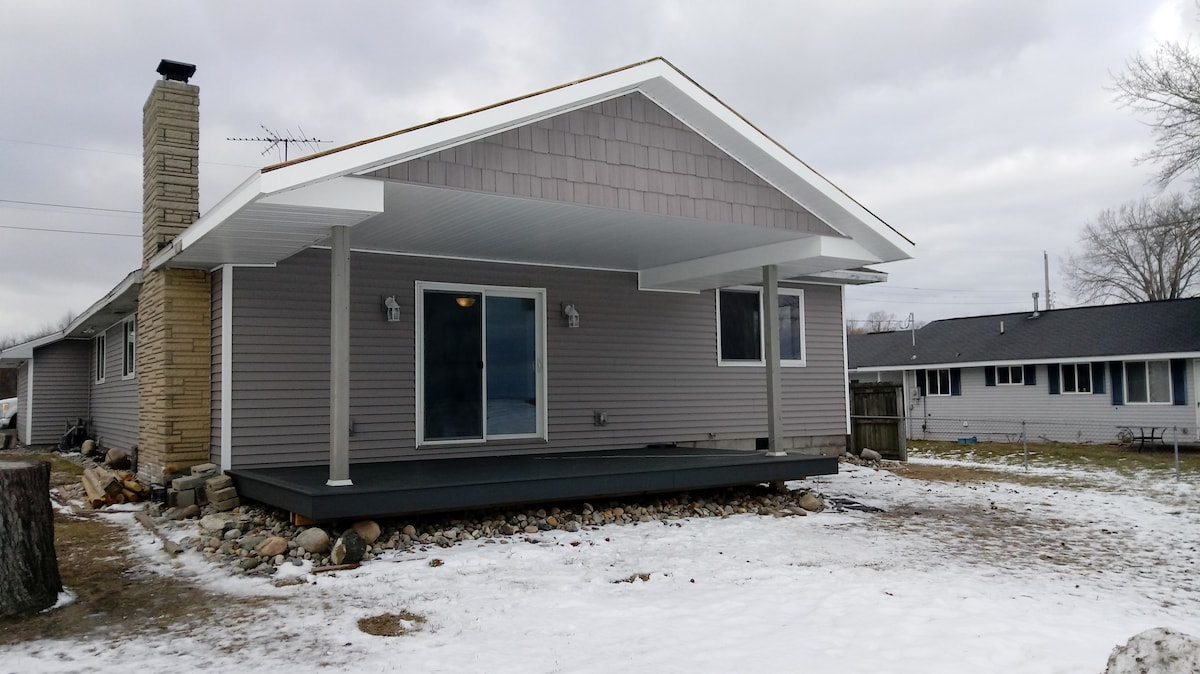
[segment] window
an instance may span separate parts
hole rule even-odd
[[[948,369],[932,369],[926,371],[926,394],[930,396],[948,396],[952,394],[951,385],[951,371]]]
[[[1001,366],[996,368],[997,383],[1001,385],[1019,385],[1023,383],[1023,366]]]
[[[1076,363],[1072,364],[1061,364],[1062,393],[1066,394],[1075,393],[1092,393],[1092,376],[1090,363]]]
[[[103,383],[105,379],[106,353],[106,335],[103,332],[94,339],[95,383]]]
[[[136,343],[136,324],[134,320],[128,320],[123,325],[123,377],[126,378],[132,377],[135,373]]]
[[[764,336],[763,329],[762,290],[757,288],[736,288],[718,290],[718,329],[719,365],[764,365]],[[778,330],[780,349],[780,364],[784,366],[802,366],[806,365],[803,290],[780,287],[778,294]]]
[[[1126,391],[1126,400],[1130,403],[1172,403],[1171,371],[1168,361],[1164,360],[1152,361],[1128,362],[1124,363]]]

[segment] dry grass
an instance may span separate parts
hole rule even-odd
[[[405,610],[400,613],[388,613],[359,619],[357,623],[360,631],[370,635],[391,637],[402,636],[422,629],[427,619],[420,615]]]

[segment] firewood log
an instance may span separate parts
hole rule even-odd
[[[111,497],[121,493],[122,488],[121,484],[115,477],[110,474],[104,475],[100,473],[100,469],[86,468],[84,474],[89,476],[98,487],[106,494]]]
[[[105,502],[105,494],[94,482],[91,476],[85,471],[81,479],[86,493],[88,501],[93,508],[98,508],[103,506]]]

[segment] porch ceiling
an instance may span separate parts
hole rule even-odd
[[[326,245],[331,225],[349,224],[353,249],[442,257],[640,272],[644,288],[693,290],[760,281],[762,264],[778,264],[782,279],[857,266],[879,261],[852,241],[802,232],[655,214],[380,180],[384,186],[381,209],[330,208],[324,203],[300,203],[303,199],[250,202],[175,256],[170,265],[204,267],[222,263],[251,264],[275,263],[312,245]],[[363,178],[345,178],[341,181],[368,182]]]

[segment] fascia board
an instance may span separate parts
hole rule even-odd
[[[255,172],[211,209],[176,237],[171,244],[152,257],[147,266],[148,270],[156,270],[164,266],[176,255],[192,245],[201,238],[215,229],[262,194],[261,182],[262,176],[261,172]]]
[[[818,235],[694,259],[639,271],[639,285],[644,288],[665,287],[688,279],[708,277],[725,273],[817,257],[835,258],[855,261],[856,265],[878,262],[871,253],[853,240]]]
[[[59,341],[65,338],[65,334],[62,330],[21,344],[19,344],[0,351],[0,360],[27,360],[32,359],[34,349],[49,344]]]
[[[63,332],[65,336],[69,336],[98,312],[105,308],[108,304],[128,291],[133,285],[141,283],[143,279],[142,270],[135,270],[126,276],[121,282],[102,298],[96,302],[69,323]]]
[[[1200,358],[1200,351],[1193,352],[1100,355],[1056,358],[1021,359],[933,363],[875,366],[864,366],[853,369],[857,372],[873,372],[902,371],[922,369],[938,369],[995,366],[1030,365],[1065,363],[1084,363],[1118,361],[1156,360],[1185,359]]]

